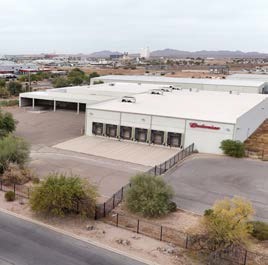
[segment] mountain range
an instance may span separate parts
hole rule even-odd
[[[236,51],[222,50],[216,51],[212,51],[204,50],[192,52],[173,49],[167,49],[169,48],[160,50],[152,51],[151,53],[151,57],[155,57],[155,58],[159,57],[174,58],[182,58],[191,57],[195,58],[199,57],[204,58],[214,58],[218,59],[227,58],[268,58],[268,54],[266,53],[254,52],[243,52],[238,50]],[[116,51],[103,50],[105,51],[101,51],[95,52],[89,55],[89,57],[102,58],[107,58],[111,56],[109,55],[119,55],[123,53]]]

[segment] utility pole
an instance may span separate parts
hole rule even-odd
[[[28,76],[29,81],[28,79],[29,83],[29,87],[30,93],[32,91],[31,86],[31,72],[29,69]]]

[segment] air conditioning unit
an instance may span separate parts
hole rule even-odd
[[[150,94],[157,95],[163,95],[163,91],[160,89],[153,89],[150,93]]]
[[[135,103],[136,102],[136,98],[135,97],[125,96],[121,99],[121,102],[126,103]]]
[[[115,86],[115,84],[113,83],[109,83],[109,86]]]

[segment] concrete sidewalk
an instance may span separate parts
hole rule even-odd
[[[66,150],[88,154],[123,161],[142,165],[149,166],[154,166],[159,164],[170,158],[180,150],[176,148],[171,148],[159,146],[154,146],[146,144],[124,141],[119,141],[115,139],[109,139],[100,137],[90,136],[83,136],[55,145],[54,147]]]

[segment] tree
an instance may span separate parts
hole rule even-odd
[[[6,83],[7,82],[3,79],[0,79],[0,87],[5,87]]]
[[[9,90],[8,92],[7,88],[3,87],[0,86],[0,98],[8,98],[10,95]]]
[[[224,154],[230,156],[240,158],[245,156],[245,148],[243,143],[239,141],[229,140],[229,139],[227,140],[223,140],[221,143],[220,148],[223,150]]]
[[[253,214],[254,210],[250,202],[242,198],[238,197],[235,197],[231,199],[224,199],[215,203],[212,209],[211,209],[205,213],[203,221],[203,225],[206,232],[205,237],[208,248],[214,252],[226,251],[231,249],[234,247],[244,246],[247,242],[248,237],[252,230],[252,226],[249,221]]]
[[[62,87],[66,87],[70,85],[68,80],[66,78],[62,77],[57,77],[59,78],[54,78],[52,82],[53,86],[53,87],[58,88]]]
[[[16,121],[14,119],[12,114],[7,112],[4,112],[0,111],[0,138],[7,135],[8,134],[12,132],[16,129]]]
[[[173,195],[173,192],[170,186],[166,184],[162,177],[158,176],[154,176],[147,174],[138,174],[131,179],[131,188],[127,191],[126,198],[126,205],[129,210],[136,213],[140,213],[144,216],[149,217],[155,217],[160,216],[166,214],[170,211],[171,199]]]
[[[9,81],[7,88],[10,94],[16,96],[18,96],[22,91],[23,93],[22,84],[20,83],[15,81],[11,81],[10,83]]]
[[[8,135],[8,136],[1,139],[0,142],[0,173],[2,173],[7,169],[9,164],[11,163],[15,163],[22,167],[28,160],[29,159],[30,147],[29,145],[24,139],[10,135]]]
[[[71,84],[76,85],[80,85],[85,81],[87,81],[87,77],[85,73],[85,72],[78,68],[75,68],[71,70],[68,74],[68,79]]]
[[[31,193],[30,200],[31,209],[36,213],[47,214],[57,216],[62,216],[79,211],[80,214],[84,215],[93,216],[95,209],[97,194],[96,188],[87,181],[82,179],[77,176],[68,176],[64,174],[55,173],[57,174],[51,174],[42,182],[38,185],[36,185]]]

